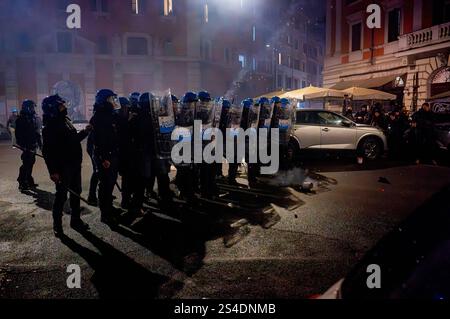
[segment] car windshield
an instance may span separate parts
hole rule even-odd
[[[450,203],[448,199],[450,195],[450,185],[443,190],[436,194],[426,203],[418,209],[402,224],[396,227],[394,231],[380,241],[378,245],[364,257],[362,261],[357,265],[344,281],[342,288],[342,298],[356,299],[387,298],[402,299],[406,298],[425,299],[450,299]],[[368,265],[378,265],[381,272],[381,289],[369,289],[367,283],[369,275]]]

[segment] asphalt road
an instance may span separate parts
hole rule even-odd
[[[37,192],[20,194],[16,180],[21,154],[6,144],[0,144],[0,298],[106,298],[111,297],[136,298],[304,298],[321,293],[345,275],[364,253],[429,197],[450,182],[450,168],[442,166],[411,165],[384,160],[359,166],[348,160],[331,159],[308,163],[315,186],[315,193],[305,194],[292,191],[289,201],[296,201],[299,207],[293,210],[282,208],[284,199],[277,201],[273,212],[278,218],[272,223],[263,223],[259,217],[231,211],[232,219],[213,207],[204,209],[204,215],[185,216],[183,223],[151,213],[131,226],[112,230],[100,222],[98,208],[85,207],[82,218],[91,225],[91,232],[81,235],[68,227],[69,216],[64,217],[67,238],[60,240],[53,237],[51,211],[53,187],[42,160],[38,159],[34,172],[35,179],[40,185]],[[66,284],[67,266],[75,263],[81,267],[81,289],[69,289]],[[86,155],[83,170],[83,195],[86,197],[91,167]],[[230,223],[240,218],[247,218],[247,224],[236,228],[230,227]]]

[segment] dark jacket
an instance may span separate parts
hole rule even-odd
[[[30,150],[35,151],[37,147],[42,147],[42,142],[39,124],[37,117],[33,115],[27,114],[21,114],[17,119],[15,123],[16,127],[16,132],[15,132],[17,144],[23,148]]]
[[[78,132],[72,124],[69,118],[65,116],[46,120],[43,132],[43,146],[42,150],[46,164],[50,174],[58,173],[61,174],[65,167],[81,166],[82,160],[82,152],[81,141],[89,134],[85,131]]]
[[[413,121],[417,123],[417,129],[419,136],[419,142],[425,144],[434,143],[436,139],[435,135],[434,122],[434,113],[430,111],[427,112],[421,109],[412,115]]]
[[[99,108],[91,119],[90,122],[93,127],[92,136],[93,148],[94,156],[101,162],[108,160],[109,162],[113,158],[117,158],[119,154],[119,144],[118,115],[113,112],[112,108],[108,108]]]

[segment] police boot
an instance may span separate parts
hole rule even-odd
[[[29,187],[34,188],[38,187],[40,185],[36,183],[35,184],[34,178],[33,180],[32,176],[28,182]]]
[[[98,205],[98,200],[96,196],[91,194],[90,194],[87,201],[89,202],[87,203],[91,206],[97,207]]]
[[[71,228],[78,231],[85,231],[89,230],[89,226],[88,224],[83,222],[80,218],[72,218],[70,224]]]

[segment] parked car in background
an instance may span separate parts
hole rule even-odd
[[[298,153],[307,151],[344,152],[360,153],[366,158],[371,160],[379,158],[387,149],[387,142],[386,137],[382,130],[368,125],[358,124],[341,115],[330,111],[322,110],[309,110],[298,110],[296,114],[296,122],[294,126],[291,141],[291,147],[293,151]]]
[[[441,149],[450,151],[450,113],[435,113],[435,125],[437,140],[438,145]]]

